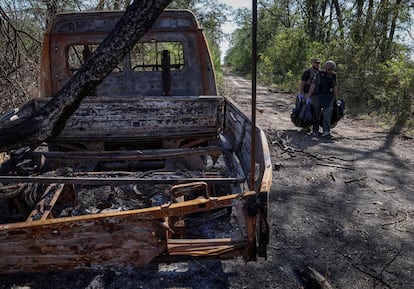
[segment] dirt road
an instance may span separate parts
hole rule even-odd
[[[302,132],[291,123],[290,115],[295,95],[278,93],[259,86],[257,90],[257,122],[268,133],[274,167],[272,191],[270,200],[271,243],[269,247],[269,264],[264,264],[262,269],[272,271],[268,273],[258,273],[258,277],[267,275],[270,281],[261,278],[254,280],[263,287],[276,288],[298,288],[297,272],[310,266],[326,276],[333,288],[414,288],[414,160],[413,141],[386,131],[362,119],[346,117],[332,130],[332,138],[312,137]],[[238,102],[248,107],[249,81],[230,75],[227,82],[232,85],[228,89]]]
[[[257,122],[268,134],[274,167],[269,216],[271,231],[268,259],[246,264],[241,260],[180,263],[130,272],[74,272],[8,275],[0,277],[0,288],[69,288],[101,289],[124,288],[195,288],[229,289],[250,288],[276,288],[285,289],[304,288],[302,273],[310,266],[324,276],[332,287],[344,289],[414,288],[414,161],[413,140],[389,133],[365,120],[346,117],[332,131],[332,138],[312,137],[299,131],[290,121],[290,113],[294,100],[294,95],[274,92],[267,88],[259,86],[257,90]],[[226,75],[226,93],[249,111],[250,95],[250,82],[235,76]]]

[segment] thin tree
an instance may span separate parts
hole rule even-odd
[[[10,17],[2,7],[0,7],[0,95],[3,97],[0,105],[0,112],[6,110],[10,107],[15,107],[30,99],[30,89],[37,85],[27,85],[30,83],[36,83],[36,75],[38,75],[36,61],[38,58],[32,56],[36,51],[40,51],[41,42],[31,32],[27,32],[22,29],[22,22],[16,21],[16,14]]]
[[[5,151],[25,146],[35,145],[44,141],[51,137],[58,135],[64,127],[67,120],[76,110],[83,98],[113,70],[134,45],[154,23],[160,14],[167,6],[171,0],[136,0],[130,4],[117,24],[111,34],[108,35],[89,59],[65,85],[42,107],[27,117],[13,121],[9,121],[0,124],[0,151]]]

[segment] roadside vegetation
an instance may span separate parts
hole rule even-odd
[[[333,60],[337,63],[339,97],[345,99],[347,106],[347,113],[360,116],[369,116],[386,125],[394,132],[401,132],[414,137],[414,51],[412,31],[414,6],[410,0],[332,1],[307,0],[303,1],[259,1],[258,14],[258,77],[260,82],[273,85],[284,91],[297,92],[301,73],[309,66],[311,57],[319,57],[322,61]],[[231,48],[225,57],[225,64],[234,71],[247,77],[251,70],[250,56],[251,48],[251,10],[238,10],[237,19],[239,27],[232,35]]]

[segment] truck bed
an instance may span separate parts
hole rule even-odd
[[[80,142],[77,135],[74,143],[64,141],[59,137],[51,141],[51,148],[44,145],[33,149],[20,150],[1,166],[1,194],[14,194],[3,206],[0,229],[0,249],[3,255],[0,261],[0,271],[6,273],[25,271],[51,271],[77,269],[105,269],[141,267],[156,261],[203,257],[228,258],[236,256],[244,256],[246,260],[255,259],[257,246],[265,246],[267,240],[256,240],[256,230],[266,232],[266,204],[271,175],[271,168],[266,140],[261,130],[257,129],[258,140],[257,151],[257,191],[250,191],[248,183],[249,167],[250,136],[249,119],[229,100],[221,99],[219,106],[210,106],[223,112],[223,123],[215,129],[200,130],[200,134],[171,131],[171,136],[159,138],[154,129],[141,140],[137,139],[126,148],[125,140],[113,138],[110,142]],[[217,98],[208,98],[212,103],[217,104]],[[155,147],[148,150],[149,143]],[[118,150],[109,150],[116,145]]]

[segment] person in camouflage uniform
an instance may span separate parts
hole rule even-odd
[[[310,99],[312,99],[308,96],[311,85],[315,80],[319,71],[320,59],[316,58],[312,58],[311,61],[311,67],[303,72],[302,76],[301,77],[301,83],[300,83],[298,99],[307,103],[310,103]],[[305,132],[310,132],[310,126],[307,126],[302,129]]]

